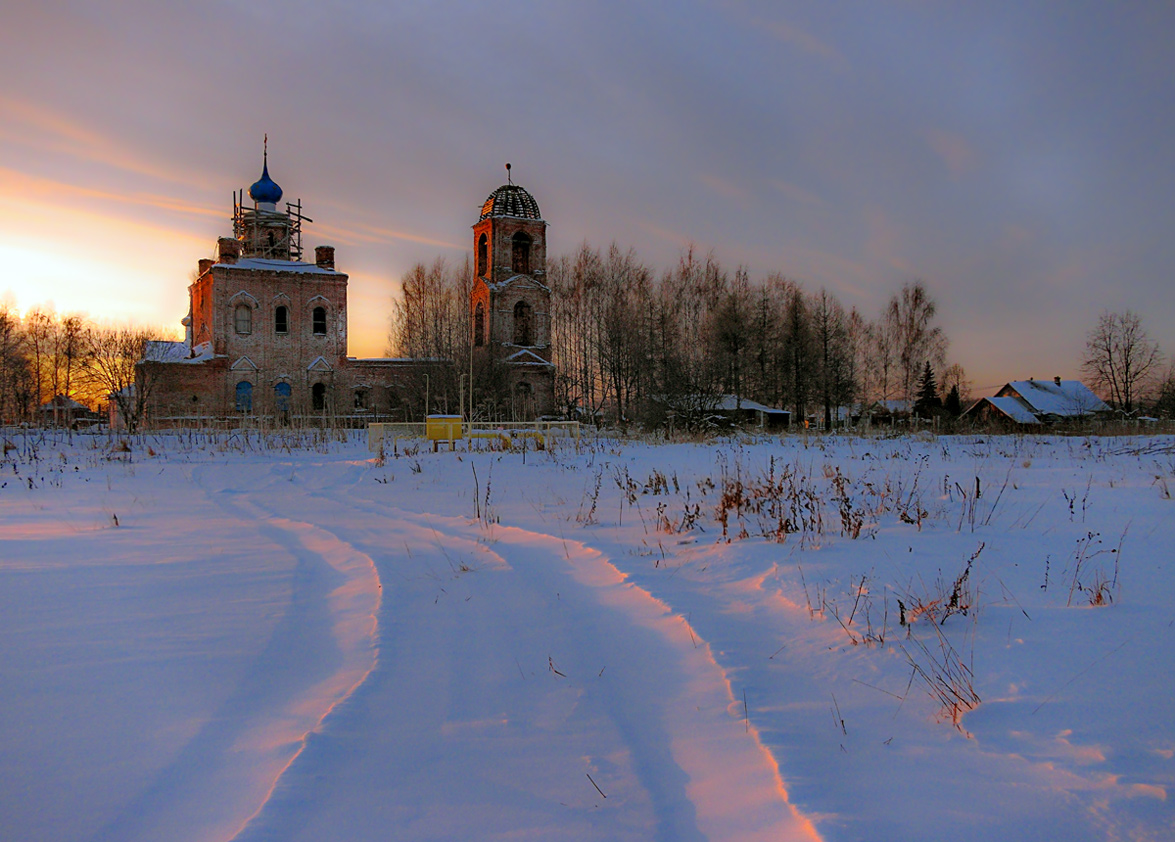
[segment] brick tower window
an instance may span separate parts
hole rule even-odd
[[[312,312],[312,329],[314,334],[319,335],[325,335],[327,331],[327,324],[326,309],[323,307],[315,307]]]
[[[532,309],[526,301],[519,301],[514,308],[514,345],[528,346],[532,344]]]
[[[485,343],[485,310],[483,302],[479,301],[476,306],[474,316],[474,345],[481,348]]]
[[[250,306],[246,304],[238,304],[234,311],[234,324],[236,333],[243,335],[251,334],[252,330],[252,310]]]
[[[477,249],[477,273],[480,278],[486,276],[488,260],[488,244],[487,235],[484,233],[479,237]]]
[[[287,333],[289,329],[289,312],[287,306],[279,306],[275,309],[274,320],[274,324],[275,332],[281,334]]]
[[[312,403],[312,409],[315,411],[323,411],[326,407],[326,386],[322,383],[315,383],[312,387],[311,391]]]
[[[517,274],[528,274],[530,270],[530,250],[532,241],[530,237],[522,232],[517,232],[512,239],[512,271]]]

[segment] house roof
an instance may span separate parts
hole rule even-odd
[[[44,411],[63,410],[87,410],[86,406],[66,396],[59,394],[43,404],[39,407]]]
[[[321,267],[315,264],[297,261],[251,257],[239,258],[235,263],[218,263],[211,267],[215,270],[233,270],[266,271],[289,273],[338,275],[343,274],[334,269]]]
[[[1053,380],[1045,381],[1031,379],[1023,381],[1013,381],[1008,383],[997,394],[1002,397],[1014,391],[1037,416],[1044,415],[1059,417],[1077,417],[1097,412],[1108,412],[1111,408],[1093,393],[1085,384],[1075,380]]]
[[[153,340],[147,342],[144,351],[144,361],[151,362],[178,362],[188,357],[189,351],[187,344],[181,341],[171,341]]]
[[[742,410],[757,411],[772,414],[791,415],[790,411],[777,408],[773,408],[746,398],[740,399],[733,395],[722,395],[713,409],[719,411],[733,411]]]
[[[1035,414],[1017,398],[1011,396],[984,398],[978,403],[988,402],[1000,412],[1018,423],[1027,424],[1035,424],[1039,422]]]
[[[898,399],[883,399],[876,401],[868,407],[868,410],[875,411],[883,411],[891,413],[908,413],[912,410],[912,405],[910,401]]]

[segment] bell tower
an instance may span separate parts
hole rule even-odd
[[[475,276],[470,298],[473,354],[482,367],[496,367],[501,376],[507,415],[524,420],[552,412],[554,399],[554,367],[550,360],[550,290],[546,285],[546,223],[542,218],[536,201],[528,191],[513,183],[507,163],[508,183],[494,190],[482,205],[479,219],[473,226]]]

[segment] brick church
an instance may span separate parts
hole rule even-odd
[[[288,422],[295,419],[422,420],[427,393],[428,410],[467,415],[472,402],[477,420],[528,420],[554,412],[554,367],[550,359],[550,289],[545,285],[546,227],[533,196],[512,181],[490,193],[473,228],[476,268],[470,303],[471,353],[467,360],[359,359],[347,356],[347,275],[336,268],[334,247],[316,246],[312,263],[303,258],[301,201],[279,207],[284,191],[269,175],[266,150],[261,178],[245,191],[233,195],[233,236],[218,238],[214,258],[200,259],[196,278],[189,287],[190,304],[183,342],[152,342],[139,368],[139,387],[144,390],[148,424],[173,425],[206,418],[259,417]],[[452,388],[467,369],[474,384],[474,400]]]

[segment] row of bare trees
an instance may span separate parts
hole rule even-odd
[[[708,416],[724,395],[790,409],[802,418],[817,413],[829,425],[841,407],[879,399],[913,401],[920,373],[928,362],[941,372],[944,391],[952,384],[966,391],[967,382],[960,366],[943,370],[948,339],[936,322],[936,305],[922,282],[907,283],[873,321],[844,306],[830,290],[807,291],[800,282],[775,272],[755,281],[742,266],[729,270],[712,255],[687,249],[673,268],[658,274],[632,251],[613,245],[603,251],[585,243],[573,254],[549,261],[545,280],[551,290],[551,357],[558,369],[556,400],[566,415],[657,424],[670,420],[689,426]],[[420,358],[468,360],[471,330],[469,307],[472,268],[439,261],[417,265],[403,279],[403,297],[394,301],[388,353]]]
[[[143,327],[103,325],[76,314],[62,315],[48,309],[35,309],[22,316],[7,305],[0,304],[0,423],[40,422],[40,409],[58,396],[76,401],[93,411],[114,400],[124,422],[132,431],[141,420],[148,393],[146,388],[131,389],[136,380],[136,365],[145,355],[148,343],[158,338],[158,332]]]
[[[775,272],[756,282],[742,266],[728,271],[713,255],[686,249],[675,267],[658,275],[632,252],[613,245],[602,251],[584,243],[575,254],[551,261],[547,277],[551,290],[553,358],[559,368],[558,400],[569,411],[656,423],[669,416],[689,424],[708,413],[724,395],[791,409],[799,418],[818,413],[829,426],[840,407],[878,399],[912,400],[920,373],[927,362],[942,370],[948,341],[936,321],[936,306],[922,282],[907,283],[873,322],[854,309],[846,309],[830,290],[808,291],[797,281]],[[962,370],[955,365],[947,375],[966,388]]]

